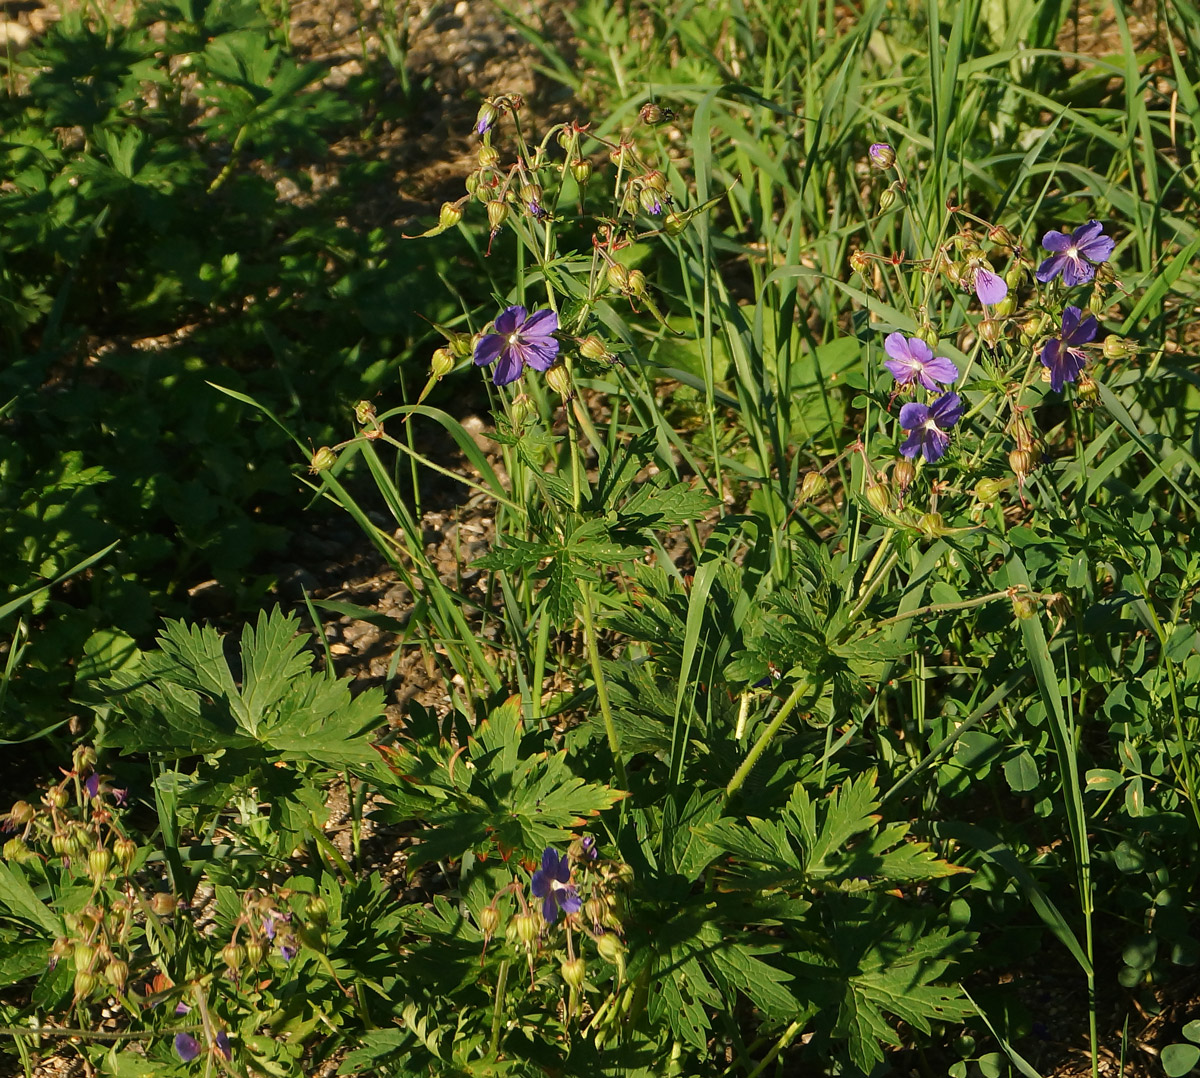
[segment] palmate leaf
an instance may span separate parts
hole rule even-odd
[[[484,852],[497,849],[506,856],[513,850],[535,859],[546,846],[570,842],[576,829],[626,795],[607,786],[587,782],[572,772],[566,752],[553,750],[548,732],[526,730],[517,705],[507,704],[493,711],[459,751],[447,743],[413,745],[385,753],[389,769],[379,768],[372,779],[392,803],[375,814],[377,818],[396,822],[418,820],[430,828],[408,858],[410,867],[445,858],[457,860],[467,851]]]

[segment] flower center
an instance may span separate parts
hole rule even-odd
[[[1065,252],[1067,257],[1074,261],[1078,261],[1080,257],[1078,246],[1073,245]]]
[[[508,338],[508,346],[515,347],[521,343],[520,336],[518,331],[514,331]]]

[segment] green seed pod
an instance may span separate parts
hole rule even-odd
[[[590,163],[586,160],[581,158],[572,162],[570,166],[571,173],[576,182],[581,185],[585,183],[590,177],[592,170]]]
[[[809,502],[823,496],[829,489],[828,479],[819,471],[808,471],[802,481],[799,498],[800,502]]]
[[[996,502],[1000,494],[1006,487],[1009,481],[993,478],[984,478],[977,483],[974,489],[975,498],[983,504],[990,505]]]
[[[1022,482],[1032,471],[1035,464],[1032,451],[1028,449],[1014,449],[1008,455],[1008,461],[1013,472]]]
[[[606,274],[608,287],[612,292],[624,293],[628,288],[628,270],[618,262],[608,265]]]
[[[1011,292],[992,307],[993,315],[997,318],[1006,318],[1010,316],[1015,312],[1017,304],[1014,296]]]
[[[477,157],[477,161],[481,168],[486,169],[494,168],[499,163],[499,154],[497,150],[489,144],[485,144],[480,147]]]
[[[119,990],[123,988],[129,974],[129,964],[121,959],[114,958],[105,966],[104,977],[107,982]]]
[[[895,465],[892,471],[892,476],[896,484],[902,492],[906,491],[914,480],[916,473],[916,467],[912,460],[903,457]]]
[[[1092,293],[1088,302],[1088,306],[1091,313],[1097,316],[1102,315],[1109,305],[1101,291],[1097,288]]]
[[[1037,606],[1035,600],[1030,596],[1023,594],[1017,594],[1012,596],[1012,605],[1014,616],[1018,619],[1023,620],[1027,620],[1034,617],[1037,611]]]
[[[1076,396],[1083,405],[1093,405],[1099,398],[1099,388],[1094,378],[1083,372],[1076,383]]]
[[[549,368],[545,373],[545,379],[547,386],[556,392],[565,399],[571,396],[572,389],[569,373],[564,364],[559,363]]]
[[[648,102],[643,105],[639,111],[639,117],[643,123],[652,126],[659,124],[665,119],[666,114],[662,108],[653,102]]]
[[[1011,292],[1017,291],[1023,283],[1027,275],[1027,269],[1023,262],[1015,262],[1009,267],[1004,276],[1005,282]]]
[[[245,951],[246,961],[250,969],[256,969],[260,967],[265,959],[266,955],[266,947],[263,942],[257,939],[252,939],[245,944]]]
[[[153,912],[158,916],[163,917],[171,915],[175,912],[178,903],[175,896],[164,892],[157,892],[150,898],[150,905]]]
[[[89,997],[97,985],[98,981],[97,976],[89,971],[80,971],[75,974],[74,983],[74,996],[76,1000],[81,1000]]]
[[[481,178],[481,172],[477,170],[469,173],[465,179],[464,184],[465,189],[469,195],[475,195],[480,188]]]
[[[455,226],[461,221],[463,214],[461,206],[455,203],[448,202],[444,202],[439,212],[439,227],[445,229]]]
[[[646,172],[640,179],[641,183],[646,188],[661,193],[666,191],[666,180],[663,174],[655,168]]]
[[[31,852],[21,837],[15,837],[5,842],[2,853],[3,859],[7,862],[20,863],[26,860]]]
[[[102,848],[93,848],[88,853],[89,874],[93,880],[99,882],[106,879],[112,862],[112,856],[109,850]]]
[[[315,474],[329,470],[337,461],[338,457],[336,451],[327,446],[323,446],[314,453],[311,460],[310,473]]]
[[[643,295],[646,289],[646,278],[643,272],[637,269],[629,271],[627,278],[627,286],[628,290],[632,295],[637,296]]]
[[[9,820],[13,826],[24,826],[32,822],[37,814],[33,805],[23,800],[19,800],[13,804],[8,815]]]
[[[878,202],[878,208],[881,213],[885,213],[891,210],[895,206],[897,199],[897,195],[895,191],[891,186],[881,191]]]
[[[371,423],[375,420],[376,414],[375,406],[371,402],[364,400],[360,400],[355,405],[354,409],[356,422],[361,426]]]
[[[860,250],[855,250],[849,257],[849,263],[851,271],[860,274],[865,275],[870,267],[870,260],[867,254]]]
[[[917,331],[917,337],[923,341],[932,349],[936,349],[940,341],[940,336],[936,328],[931,321],[926,320],[921,323]]]
[[[540,184],[532,183],[522,184],[520,191],[520,200],[527,205],[540,205],[544,195],[544,190]]]
[[[924,535],[929,538],[936,538],[946,533],[944,518],[938,513],[925,513],[919,518],[917,526]]]
[[[235,942],[230,942],[224,946],[221,952],[222,959],[229,968],[233,970],[238,970],[244,965],[246,958],[246,951],[244,946]]]
[[[686,229],[688,222],[687,217],[677,212],[671,212],[664,217],[663,226],[663,231],[670,236],[676,236],[682,233]]]
[[[91,945],[82,941],[78,941],[73,945],[72,952],[73,961],[77,971],[86,971],[91,969],[95,963],[97,956],[96,949]]]
[[[643,188],[638,195],[638,201],[641,208],[647,213],[652,215],[656,215],[662,213],[662,203],[660,194],[655,190],[648,188]]]
[[[72,755],[73,767],[83,778],[85,772],[90,772],[95,766],[97,759],[94,749],[89,746],[77,746]]]
[[[51,847],[55,855],[61,857],[65,857],[69,856],[70,842],[68,835],[60,832],[55,832],[51,837]]]
[[[487,212],[489,227],[492,232],[498,231],[504,224],[509,214],[509,209],[506,203],[496,200],[491,200],[487,202]]]
[[[988,235],[989,240],[995,245],[1012,250],[1016,249],[1019,245],[1019,241],[1008,229],[1003,226],[994,226],[989,230]]]
[[[1127,358],[1134,354],[1134,350],[1129,341],[1115,334],[1110,334],[1105,337],[1102,345],[1103,355],[1109,359],[1120,359]]]
[[[573,990],[580,991],[585,981],[586,969],[583,957],[576,957],[572,959],[564,959],[561,963],[561,971],[564,982]]]
[[[979,326],[981,336],[990,348],[995,349],[1003,337],[1003,327],[997,319],[989,317],[982,320]]]
[[[891,145],[884,143],[875,143],[870,146],[868,156],[871,167],[881,171],[889,169],[894,165],[896,157],[895,150]]]
[[[52,807],[60,810],[65,808],[69,802],[69,795],[67,791],[64,787],[60,786],[50,791],[47,796],[47,800]]]
[[[528,394],[520,393],[512,401],[510,407],[510,418],[515,427],[523,427],[528,418],[534,411],[534,405]]]

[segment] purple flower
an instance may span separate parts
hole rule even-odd
[[[1087,363],[1087,356],[1083,349],[1075,346],[1086,344],[1094,339],[1098,328],[1097,320],[1092,315],[1081,319],[1081,309],[1068,305],[1063,309],[1061,336],[1049,339],[1042,348],[1041,364],[1049,370],[1051,388],[1055,391],[1061,391],[1066,382],[1074,382]]]
[[[560,345],[553,335],[558,327],[558,316],[552,309],[541,310],[527,316],[525,307],[518,305],[508,308],[495,319],[493,333],[483,335],[475,346],[474,363],[481,366],[497,363],[492,381],[498,386],[506,385],[516,380],[527,365],[538,371],[546,371],[554,364]]]
[[[960,419],[963,413],[962,404],[957,393],[951,392],[942,395],[930,406],[915,402],[905,403],[900,412],[900,423],[902,428],[910,431],[908,438],[901,444],[900,451],[903,456],[912,460],[920,451],[927,462],[932,463],[941,458],[948,448],[950,437],[946,431]]]
[[[997,304],[1007,296],[1008,288],[1004,280],[981,263],[976,262],[972,264],[972,277],[973,289],[981,303],[989,306]]]
[[[542,911],[546,921],[552,924],[556,919],[560,909],[567,914],[578,912],[583,906],[575,886],[570,882],[570,866],[567,856],[558,854],[553,848],[547,847],[543,852],[541,869],[532,874],[531,889],[534,896],[543,900]]]
[[[919,337],[906,338],[901,332],[894,332],[885,339],[885,350],[891,359],[884,361],[884,365],[893,375],[897,383],[902,386],[917,383],[927,390],[936,391],[939,384],[949,385],[954,383],[960,375],[956,366],[949,358],[935,357],[929,345]]]
[[[189,1005],[185,1002],[181,1001],[176,1005],[174,1014],[179,1015],[185,1015],[189,1013],[191,1009]]]
[[[596,860],[598,856],[598,852],[596,848],[596,841],[593,835],[585,835],[581,841],[581,848],[583,856],[591,860]]]
[[[1069,235],[1053,230],[1049,231],[1043,236],[1042,246],[1053,254],[1037,268],[1036,279],[1045,284],[1061,273],[1064,284],[1070,286],[1086,283],[1094,278],[1095,264],[1107,262],[1115,246],[1115,240],[1103,234],[1103,226],[1099,221],[1091,220],[1086,224],[1078,227]]]
[[[117,806],[126,806],[129,792],[128,789],[118,788],[113,788],[111,791],[114,802]]]
[[[175,1035],[174,1042],[174,1049],[181,1060],[186,1063],[195,1059],[200,1053],[200,1046],[198,1041],[189,1034],[181,1032]]]
[[[232,1057],[232,1053],[228,1035],[223,1029],[215,1035],[214,1042],[216,1048],[228,1062]]]
[[[94,772],[85,780],[84,787],[85,791],[89,799],[95,799],[99,794],[100,778],[98,773]]]

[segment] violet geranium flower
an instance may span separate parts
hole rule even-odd
[[[900,451],[905,458],[913,459],[921,452],[928,463],[933,463],[944,455],[949,445],[950,437],[947,431],[961,418],[963,411],[961,400],[957,393],[949,392],[942,395],[930,406],[915,402],[905,403],[900,412],[900,423],[902,428],[910,431],[908,438],[901,444]]]
[[[1062,316],[1061,336],[1049,339],[1043,347],[1040,358],[1042,364],[1050,373],[1051,388],[1055,391],[1061,391],[1065,383],[1074,382],[1087,363],[1087,355],[1079,346],[1093,341],[1099,327],[1096,319],[1090,315],[1083,319],[1081,309],[1071,306],[1065,306]]]
[[[531,889],[534,896],[541,899],[543,916],[548,923],[556,921],[559,909],[568,914],[578,912],[582,907],[582,902],[575,886],[570,880],[571,874],[569,861],[566,855],[561,855],[549,846],[543,852],[541,868],[532,875]]]
[[[226,1031],[222,1030],[215,1035],[214,1041],[214,1045],[217,1051],[223,1056],[226,1061],[230,1061],[232,1057],[232,1051],[229,1039]]]
[[[482,336],[475,347],[474,361],[479,367],[496,363],[493,380],[498,387],[516,381],[526,366],[545,372],[553,365],[559,351],[559,343],[553,335],[558,327],[558,316],[553,310],[545,309],[528,316],[525,307],[517,305],[508,308],[495,319],[493,332]]]
[[[1103,234],[1103,225],[1100,221],[1090,220],[1085,224],[1078,227],[1068,235],[1055,230],[1046,232],[1042,240],[1042,246],[1053,254],[1038,266],[1035,276],[1040,283],[1047,283],[1061,273],[1064,284],[1070,286],[1091,282],[1095,273],[1095,265],[1108,261],[1115,246],[1115,240]]]
[[[174,1049],[182,1062],[192,1062],[200,1053],[200,1044],[194,1037],[186,1033],[180,1032],[174,1036]]]
[[[936,391],[939,385],[951,385],[958,379],[959,372],[955,364],[947,358],[934,356],[932,350],[926,341],[918,337],[906,338],[901,332],[895,332],[887,336],[884,343],[885,350],[891,358],[884,361],[884,365],[894,377],[898,385],[903,386],[915,383],[930,391]]]
[[[1008,288],[1006,282],[983,263],[974,261],[971,268],[971,277],[972,287],[982,305],[991,306],[999,303],[1008,295]]]

